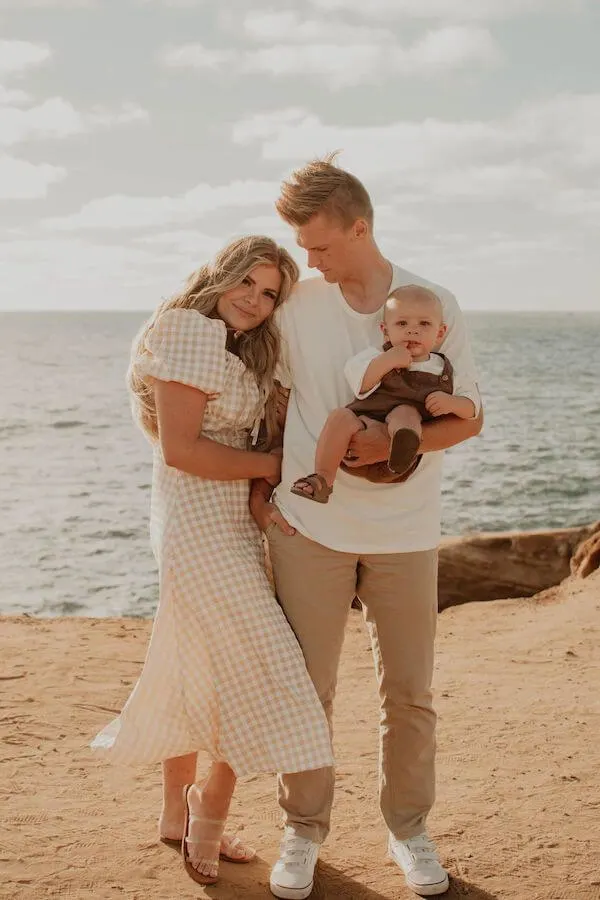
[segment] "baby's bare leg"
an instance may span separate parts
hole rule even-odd
[[[296,480],[291,488],[291,492],[322,503],[327,503],[334,483],[338,468],[347,451],[351,439],[354,434],[365,427],[362,421],[350,410],[345,408],[339,408],[330,413],[320,434],[317,445],[315,457],[315,473]]]
[[[422,421],[422,417],[415,407],[408,405],[400,405],[396,407],[387,415],[386,421],[391,438],[397,430],[401,428],[407,428],[413,430],[421,437],[422,431],[421,427]]]
[[[338,468],[346,453],[351,439],[355,433],[364,428],[363,422],[350,410],[345,408],[339,408],[330,413],[320,434],[316,450],[315,461],[315,471],[324,477],[330,488],[334,483]]]
[[[407,471],[414,462],[418,454],[422,433],[421,423],[422,419],[417,409],[408,405],[399,405],[387,415],[386,422],[391,440],[388,466],[394,473],[401,474]]]

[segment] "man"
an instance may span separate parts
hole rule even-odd
[[[284,183],[276,207],[308,255],[308,264],[323,276],[301,282],[281,313],[280,324],[287,354],[291,389],[284,438],[282,480],[271,503],[262,484],[254,484],[251,502],[256,521],[266,531],[279,601],[302,647],[308,670],[330,720],[346,619],[355,593],[362,602],[372,641],[381,701],[380,807],[389,830],[388,852],[404,872],[408,886],[423,897],[445,893],[449,879],[424,828],[434,799],[435,714],[432,706],[431,687],[437,607],[437,550],[440,534],[440,489],[443,450],[480,432],[481,410],[472,421],[446,415],[423,425],[420,463],[404,482],[374,484],[347,471],[354,466],[364,473],[384,471],[389,449],[388,428],[376,424],[357,434],[351,443],[345,469],[339,471],[334,495],[327,505],[310,502],[289,492],[290,484],[311,470],[317,438],[329,411],[354,399],[344,376],[345,361],[371,345],[379,346],[381,310],[390,291],[403,284],[416,283],[432,288],[442,302],[447,332],[440,350],[448,356],[462,384],[469,383],[477,398],[476,377],[460,309],[451,293],[388,262],[373,238],[373,209],[364,185],[329,159],[312,161]],[[334,788],[334,770],[320,770],[281,776],[278,793],[286,824],[281,855],[272,872],[270,886],[275,897],[302,900],[310,895],[319,848],[328,833]]]

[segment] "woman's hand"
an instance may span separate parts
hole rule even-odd
[[[250,497],[250,510],[253,517],[260,530],[265,532],[270,524],[274,523],[284,534],[291,536],[295,534],[295,530],[286,520],[276,505],[269,500],[270,490],[267,492],[265,483],[260,480],[255,480],[252,485]]]

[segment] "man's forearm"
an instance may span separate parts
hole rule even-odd
[[[424,453],[445,450],[479,434],[483,424],[483,410],[475,419],[462,419],[454,415],[448,415],[423,423],[422,428],[422,438],[419,453]]]

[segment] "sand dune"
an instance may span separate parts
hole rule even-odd
[[[473,603],[448,609],[440,615],[436,683],[439,730],[438,802],[429,824],[453,879],[448,897],[482,900],[599,900],[600,801],[597,790],[600,767],[600,571],[583,580],[573,578],[532,598]],[[186,878],[177,854],[157,842],[155,832],[160,790],[158,769],[116,770],[87,751],[87,740],[119,709],[140,669],[150,629],[148,621],[72,619],[45,620],[20,617],[1,619],[0,708],[0,897],[13,900],[53,897],[181,900],[203,897],[256,900],[268,897],[268,875],[280,835],[272,777],[245,778],[239,786],[232,817],[259,851],[259,861],[248,867],[222,865],[222,883],[206,892]],[[412,898],[396,868],[385,859],[385,831],[376,806],[377,730],[376,693],[369,646],[359,612],[351,612],[336,705],[338,787],[332,834],[322,851],[314,897],[371,900]]]

